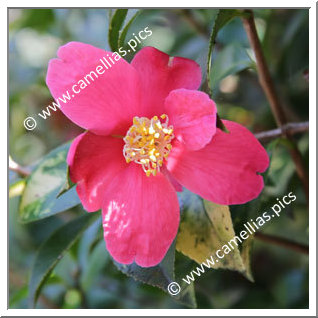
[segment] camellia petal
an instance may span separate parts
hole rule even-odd
[[[116,261],[125,264],[135,263],[144,267],[155,266],[161,262],[177,234],[179,222],[179,205],[176,191],[182,191],[182,185],[206,199],[224,205],[245,203],[257,197],[263,188],[263,179],[260,173],[266,170],[270,161],[265,150],[251,132],[239,124],[228,121],[223,121],[230,133],[225,133],[216,127],[216,106],[206,93],[197,91],[201,81],[201,71],[199,65],[193,61],[178,57],[173,58],[155,48],[147,47],[139,51],[130,65],[121,58],[95,80],[94,73],[102,59],[113,54],[86,44],[73,42],[59,48],[58,58],[50,61],[46,82],[57,102],[75,83],[83,90],[64,104],[60,101],[61,110],[73,121],[88,131],[78,136],[71,145],[67,159],[71,180],[77,184],[77,192],[85,209],[90,212],[102,209],[104,234],[107,249]],[[80,81],[86,74],[91,80],[91,84],[81,86]]]
[[[123,144],[123,140],[118,138],[95,135],[89,131],[78,136],[73,142],[70,148],[67,159],[71,181],[77,184],[76,190],[84,207],[87,211],[92,212],[101,209],[104,196],[114,176],[121,170],[127,169],[127,165],[122,153]]]
[[[179,222],[179,206],[177,196],[174,188],[161,172],[155,176],[147,177],[138,164],[131,163],[129,167],[115,176],[107,189],[103,204],[103,217],[104,235],[107,249],[116,261],[125,264],[129,264],[135,261],[139,265],[143,267],[148,267],[157,265],[162,260],[174,239],[177,233]]]
[[[189,150],[197,150],[202,148],[208,144],[216,131],[216,107],[214,102],[210,99],[208,95],[202,92],[184,89],[179,89],[171,92],[165,100],[165,113],[168,114],[170,122],[174,129],[174,134],[181,143],[184,143]]]
[[[201,81],[201,70],[199,65],[192,60],[180,57],[172,57],[152,47],[145,47],[138,52],[132,60],[131,64],[138,72],[141,78],[142,92],[142,101],[143,105],[142,109],[145,110],[144,116],[149,117],[163,113],[164,100],[172,90],[180,88],[192,89],[195,90],[199,88]]]
[[[168,159],[167,168],[172,174],[184,187],[210,201],[223,205],[242,204],[256,198],[264,187],[263,178],[259,173],[264,172],[267,168],[269,164],[269,159],[265,150],[251,132],[244,127],[236,123],[224,120],[223,121],[230,133],[226,133],[218,129],[211,142],[204,148],[197,151],[190,151],[180,143],[173,147]]]
[[[59,48],[57,55],[59,59],[52,59],[49,63],[46,81],[49,88],[53,96],[60,105],[62,112],[76,124],[97,134],[106,135],[111,133],[116,134],[125,133],[134,115],[141,114],[140,107],[140,82],[139,77],[135,69],[121,57],[117,62],[113,53],[86,44],[77,42],[71,42]],[[58,98],[64,98],[65,103]],[[110,62],[110,57],[115,63]],[[104,65],[109,68],[107,70]]]

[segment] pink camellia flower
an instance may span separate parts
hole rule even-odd
[[[156,266],[163,258],[177,234],[179,222],[179,206],[176,191],[181,191],[183,186],[207,200],[220,204],[242,204],[257,197],[263,188],[263,178],[259,174],[267,169],[269,162],[267,153],[252,133],[239,124],[229,121],[223,121],[230,133],[225,133],[216,127],[216,105],[205,93],[198,91],[201,81],[201,71],[198,64],[186,58],[172,57],[152,47],[145,47],[138,52],[130,64],[121,58],[101,75],[90,84],[61,108],[62,112],[75,123],[86,130],[73,141],[67,157],[71,180],[77,184],[77,192],[85,209],[90,212],[102,209],[104,236],[107,249],[116,261],[125,264],[134,262],[143,267]],[[87,44],[72,42],[58,49],[58,59],[50,60],[47,76],[47,84],[54,98],[60,97],[85,75],[91,73],[105,56],[111,53]]]

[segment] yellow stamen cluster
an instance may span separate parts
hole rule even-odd
[[[171,142],[174,137],[173,132],[173,127],[168,125],[168,115],[162,114],[159,119],[156,115],[150,119],[145,117],[134,117],[133,124],[128,131],[124,139],[125,144],[123,149],[123,153],[127,163],[133,161],[138,164],[141,164],[143,169],[147,176],[154,175],[154,176],[159,172],[165,158],[167,158],[172,147]]]

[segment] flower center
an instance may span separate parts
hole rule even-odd
[[[147,176],[154,175],[154,176],[159,172],[165,158],[167,158],[172,147],[171,142],[174,137],[173,132],[173,127],[168,125],[168,115],[162,114],[159,119],[156,115],[150,119],[145,117],[133,117],[133,124],[129,129],[124,139],[125,144],[123,149],[123,153],[127,163],[133,161],[138,164],[141,164],[143,169]],[[166,120],[163,122],[160,120]]]

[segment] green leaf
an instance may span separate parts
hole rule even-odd
[[[10,25],[10,29],[21,29],[28,28],[36,30],[42,32],[47,32],[50,26],[54,23],[55,19],[54,9],[41,9],[35,8],[37,9],[29,9],[25,10],[21,16],[21,18],[15,19],[14,20]]]
[[[244,12],[236,9],[219,9],[217,15],[214,21],[210,37],[209,44],[207,59],[207,92],[211,98],[213,93],[211,80],[212,76],[212,55],[214,48],[218,32],[229,22],[236,16],[243,16]],[[217,127],[225,132],[229,132],[228,131],[217,113]]]
[[[114,52],[118,50],[118,46],[119,32],[123,24],[125,19],[128,12],[128,9],[118,9],[112,14],[111,19],[109,25],[108,37],[108,41],[111,49]]]
[[[253,66],[254,64],[247,53],[245,48],[243,48],[240,44],[236,43],[232,43],[220,51],[217,55],[214,61],[213,72],[211,75],[210,81],[213,91],[221,80],[227,76],[233,74],[237,73],[245,69]]]
[[[229,133],[228,129],[226,127],[219,116],[219,114],[217,114],[217,116],[216,127],[227,133]]]
[[[69,147],[69,142],[57,148],[45,156],[42,160],[27,178],[26,181],[25,189],[22,196],[19,209],[19,217],[21,222],[25,223],[35,221],[69,209],[79,204],[80,201],[74,187],[57,198],[57,197],[67,178],[67,167],[66,158]]]
[[[9,190],[9,198],[15,197],[16,196],[20,196],[23,192],[25,188],[25,179],[21,179],[10,185]]]
[[[252,274],[251,265],[251,252],[254,241],[254,236],[250,235],[242,244],[241,251],[241,256],[246,269],[246,275],[248,279],[252,282],[254,282],[254,279]]]
[[[9,307],[10,309],[17,308],[15,309],[21,309],[21,307],[19,308],[19,303],[25,299],[27,299],[26,298],[28,294],[28,286],[24,286],[16,291],[16,292],[11,295],[10,294],[9,303]]]
[[[178,234],[176,248],[182,253],[200,264],[212,255],[215,256],[215,252],[230,241],[235,236],[230,211],[228,206],[218,205],[208,201],[204,201],[196,195],[185,190],[180,196],[183,211]],[[241,273],[250,280],[250,276],[245,266],[238,247],[234,246],[233,250],[223,258],[219,259],[217,263],[212,267],[215,269],[221,268],[235,270]]]
[[[211,80],[210,80],[212,77],[211,73],[212,65],[212,55],[214,48],[218,32],[229,22],[235,17],[244,15],[243,11],[235,9],[220,9],[214,22],[212,30],[210,37],[208,53],[207,60],[207,79],[209,94],[211,98],[212,96],[212,89]]]
[[[120,33],[118,41],[118,48],[121,47],[123,47],[125,44],[125,39],[128,31],[131,25],[134,21],[141,11],[139,9],[131,18],[125,26]]]
[[[264,175],[264,181],[266,185],[266,195],[276,196],[285,194],[288,190],[290,186],[290,181],[292,177],[295,172],[295,167],[293,162],[288,151],[288,147],[285,147],[285,142],[286,138],[282,137],[274,140],[269,143],[266,147],[270,157],[270,166],[267,170]]]
[[[81,234],[99,215],[98,213],[90,214],[85,212],[85,214],[69,222],[58,229],[41,245],[36,255],[34,264],[31,271],[31,277],[29,283],[29,297],[28,299],[30,307],[34,307],[37,299],[42,287],[54,268],[64,255],[67,250],[74,244]]]
[[[105,247],[105,243],[103,239],[97,244],[97,245],[89,256],[88,263],[84,270],[83,270],[82,274],[80,278],[81,285],[84,291],[89,291],[89,290],[98,279],[100,277],[98,276],[102,271],[109,258],[109,254],[106,252]]]
[[[134,263],[130,265],[126,265],[118,263],[113,260],[114,264],[120,271],[136,280],[159,288],[166,292],[167,292],[167,288],[170,283],[175,281],[174,269],[175,255],[175,241],[169,249],[166,255],[160,264],[157,265],[157,266],[145,268],[139,266]],[[196,308],[196,303],[194,291],[194,284],[190,284],[192,285],[186,286],[182,285],[181,292],[177,295],[172,297],[177,301],[183,304],[192,308]]]
[[[66,179],[64,184],[60,190],[57,196],[57,197],[61,197],[60,196],[68,191],[75,186],[77,185],[71,181],[69,174],[69,167],[67,167]]]

